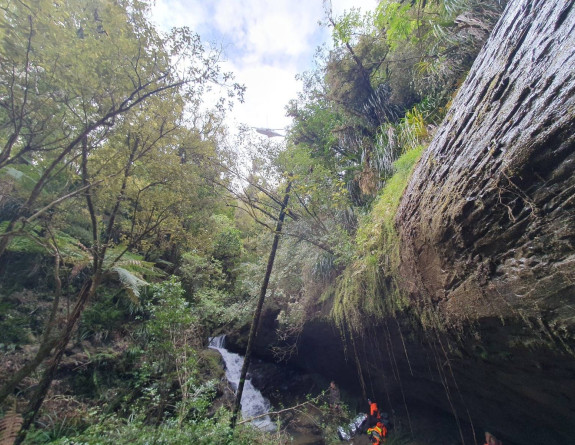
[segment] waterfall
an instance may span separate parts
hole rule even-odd
[[[224,346],[225,340],[225,335],[211,338],[209,343],[209,347],[216,350],[221,354],[225,364],[226,377],[236,392],[237,390],[244,358],[238,354],[232,353],[226,350]],[[253,386],[250,379],[246,379],[242,395],[241,406],[242,416],[246,419],[263,414],[268,412],[271,406],[269,401]],[[252,424],[263,430],[270,431],[275,430],[275,426],[268,415],[252,421]]]

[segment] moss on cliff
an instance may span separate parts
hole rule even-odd
[[[394,164],[395,173],[388,181],[370,211],[362,220],[356,236],[356,250],[353,261],[345,270],[338,280],[332,315],[340,327],[345,325],[355,331],[360,332],[367,316],[379,319],[405,306],[406,300],[395,285],[399,264],[399,239],[394,226],[395,215],[405,188],[413,170],[423,151],[423,146],[419,145],[403,154]]]

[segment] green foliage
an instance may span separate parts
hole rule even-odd
[[[280,168],[284,171],[289,171],[294,184],[292,190],[299,197],[299,201],[292,202],[291,207],[303,213],[306,210],[300,210],[301,201],[305,202],[309,210],[319,210],[319,206],[333,210],[345,208],[349,205],[344,183],[341,178],[332,171],[331,166],[324,163],[324,159],[318,159],[307,147],[299,145],[289,147],[279,155],[277,161]]]
[[[191,251],[182,254],[178,271],[184,284],[189,292],[194,294],[204,287],[230,290],[234,288],[237,277],[239,264],[244,253],[243,244],[240,231],[228,216],[221,214],[209,216],[209,237],[206,242]]]
[[[16,196],[12,198],[21,198],[32,191],[36,183],[41,176],[41,172],[37,165],[33,165],[24,164],[22,165],[16,165],[7,167],[0,171],[0,179],[18,186],[13,189]]]
[[[203,324],[209,332],[213,332],[216,328],[228,325],[240,320],[245,320],[253,314],[253,309],[251,304],[247,304],[244,298],[234,296],[225,291],[211,288],[204,288],[197,293],[196,298],[197,311],[201,318]]]
[[[337,137],[332,130],[343,123],[342,116],[338,111],[324,101],[317,101],[308,101],[302,105],[292,100],[287,113],[295,119],[295,124],[290,133],[290,139],[296,147],[300,144],[304,144],[310,153],[311,157],[322,163],[327,167],[332,167],[336,165],[337,159],[333,157],[333,150],[338,141]]]
[[[243,251],[243,247],[239,230],[233,226],[231,220],[224,215],[216,215],[212,218],[216,221],[216,228],[217,232],[214,238],[212,252],[213,258],[221,264],[222,271],[225,275],[228,289],[232,288],[237,277],[237,271],[236,269],[239,264]]]
[[[395,214],[413,166],[444,116],[450,99],[487,34],[482,32],[492,26],[497,15],[496,1],[455,0],[402,2],[386,0],[381,2],[374,14],[361,14],[355,10],[340,18],[328,17],[327,23],[333,28],[334,48],[328,52],[319,52],[317,70],[303,75],[305,92],[289,106],[295,123],[289,136],[296,145],[287,149],[280,157],[284,170],[292,172],[304,217],[290,224],[291,230],[330,247],[331,258],[316,255],[317,263],[308,269],[311,254],[300,269],[300,296],[290,286],[297,281],[284,279],[277,292],[278,298],[289,301],[280,313],[288,326],[310,305],[303,302],[308,295],[316,295],[316,301],[329,301],[334,294],[332,314],[339,323],[360,332],[366,317],[382,317],[406,306],[407,302],[398,289],[399,243],[394,225]],[[350,204],[351,209],[339,214],[318,202]],[[301,256],[299,246],[291,244],[288,256],[295,261]],[[317,279],[320,275],[327,278],[325,283]]]
[[[222,409],[211,419],[206,418],[181,424],[173,420],[168,420],[157,426],[148,425],[139,415],[127,420],[113,416],[102,418],[100,413],[94,412],[94,423],[81,434],[70,434],[66,437],[49,442],[40,442],[54,445],[112,445],[117,444],[144,445],[153,443],[159,445],[187,445],[191,443],[201,445],[225,444],[244,445],[268,444],[273,440],[272,436],[248,426],[239,426],[233,432],[229,427],[229,414]],[[39,443],[28,440],[24,444]]]
[[[0,138],[4,141],[0,155],[0,187],[9,191],[10,199],[1,201],[2,219],[9,219],[11,236],[3,239],[17,251],[31,250],[32,224],[74,237],[75,243],[57,239],[63,245],[74,245],[92,253],[107,250],[100,243],[124,244],[128,250],[137,250],[156,260],[175,245],[185,247],[190,241],[188,230],[206,215],[200,209],[214,206],[214,196],[206,179],[221,172],[210,159],[216,155],[215,144],[220,135],[218,128],[226,104],[243,91],[241,86],[232,84],[233,75],[219,70],[219,53],[202,44],[199,37],[186,28],[173,30],[169,35],[159,35],[147,18],[149,4],[137,1],[111,3],[106,0],[74,1],[61,4],[39,0],[31,4],[11,3],[0,11],[3,62],[0,68],[0,92],[8,105],[1,110]],[[210,82],[229,90],[204,119],[199,108]],[[138,285],[123,272],[118,271],[129,292],[136,297]],[[205,119],[209,124],[199,128],[182,118],[184,111],[199,124]],[[76,271],[88,263],[84,261],[76,260]],[[88,184],[92,185],[87,194],[77,192]],[[184,65],[175,62],[180,58],[187,58]]]
[[[395,228],[395,215],[402,195],[413,169],[423,150],[421,145],[418,149],[409,150],[394,163],[395,173],[387,182],[369,214],[363,219],[357,232],[355,260],[348,266],[339,278],[332,315],[340,326],[347,326],[360,333],[367,317],[381,318],[405,306],[406,302],[394,282],[398,279],[399,253],[399,242]]]
[[[140,293],[141,288],[148,285],[148,283],[122,267],[115,266],[110,270],[117,274],[119,279],[122,286],[126,291],[130,298],[137,304]]]
[[[74,0],[62,3],[40,0],[27,4],[9,1],[0,12],[0,94],[3,98],[0,131],[0,232],[14,232],[7,252],[28,264],[41,265],[45,276],[52,277],[58,264],[64,299],[70,300],[98,271],[103,284],[83,316],[78,339],[108,340],[119,331],[135,341],[124,352],[89,351],[90,367],[75,380],[86,388],[85,396],[98,396],[110,415],[95,411],[86,430],[57,421],[43,433],[31,433],[27,443],[89,444],[122,443],[211,443],[265,444],[278,439],[244,426],[229,430],[229,412],[213,408],[221,371],[214,357],[201,350],[209,331],[244,324],[251,318],[269,250],[270,233],[228,210],[237,204],[215,192],[213,182],[232,183],[222,167],[221,126],[226,98],[205,114],[200,106],[209,83],[226,83],[232,96],[243,92],[219,67],[218,52],[212,52],[188,29],[178,29],[166,36],[158,34],[146,17],[148,4],[140,1]],[[384,0],[374,14],[361,14],[358,9],[326,22],[333,30],[334,49],[319,54],[317,70],[301,75],[306,89],[287,111],[294,119],[285,152],[264,143],[266,157],[254,155],[247,197],[262,206],[259,210],[243,208],[272,228],[277,203],[271,197],[280,193],[287,177],[293,184],[288,216],[270,287],[270,308],[278,310],[279,336],[295,339],[310,316],[332,314],[338,323],[359,332],[368,319],[404,309],[408,303],[397,290],[398,242],[394,224],[396,211],[413,167],[443,114],[482,37],[474,23],[492,24],[488,0],[460,0],[400,2]],[[0,341],[8,350],[39,331],[14,306],[1,302]],[[335,440],[335,426],[326,424],[328,441]],[[182,277],[151,284],[174,272]],[[467,26],[457,28],[455,16]]]
[[[35,445],[52,444],[61,440],[66,440],[67,437],[72,437],[80,433],[86,426],[76,419],[72,418],[64,418],[62,421],[52,416],[47,416],[48,422],[41,428],[36,429],[32,428],[30,432],[28,433],[24,444]]]
[[[189,341],[197,344],[198,339],[194,338],[190,330],[195,331],[198,320],[189,303],[184,297],[184,289],[175,276],[170,279],[150,287],[150,298],[146,303],[145,309],[149,312],[150,319],[147,324],[147,329],[149,336],[150,346],[168,354],[174,354],[174,348],[178,347],[179,342],[175,342],[176,339],[183,341],[187,347]]]
[[[194,252],[187,252],[182,255],[180,267],[178,271],[183,283],[190,293],[194,294],[203,288],[219,288],[223,287],[226,278],[223,272],[222,267],[220,262]]]
[[[142,355],[135,387],[142,394],[130,409],[142,413],[147,417],[153,416],[159,419],[164,417],[175,418],[180,422],[204,419],[215,396],[216,386],[213,380],[202,378],[202,355],[198,352],[202,347],[205,336],[200,323],[200,318],[197,312],[184,297],[184,290],[181,283],[174,276],[170,280],[151,286],[144,304],[144,309],[148,319],[145,323],[145,327],[138,334],[139,343],[146,354]],[[164,412],[157,412],[157,407],[165,405],[168,401],[172,408]]]
[[[44,245],[39,240],[41,228],[36,225],[28,226],[23,232],[21,236],[17,237],[13,243],[9,246],[9,251],[14,252],[31,254],[34,253],[44,253],[46,249]],[[2,222],[0,225],[0,233],[5,233],[9,222]]]
[[[392,240],[395,232],[394,223],[395,215],[405,188],[410,177],[413,168],[421,155],[423,151],[423,146],[420,146],[408,151],[397,160],[394,164],[395,173],[387,182],[380,195],[376,201],[370,213],[370,217],[366,218],[365,223],[358,229],[357,236],[357,243],[363,253],[371,252],[384,248],[388,239]]]
[[[131,298],[125,298],[123,290],[119,290],[112,285],[115,283],[111,283],[107,286],[102,286],[96,295],[92,304],[85,309],[79,327],[78,337],[82,339],[87,339],[99,341],[108,341],[115,338],[113,334],[125,332],[135,320],[135,315],[142,314],[143,308],[139,298],[136,302]]]
[[[387,30],[387,37],[392,50],[398,49],[399,45],[407,43],[412,43],[418,38],[417,31],[422,26],[422,22],[420,18],[411,14],[412,10],[410,3],[385,0],[380,2],[376,12],[374,23],[377,27]]]
[[[347,44],[356,43],[354,37],[361,33],[366,33],[373,32],[371,17],[369,13],[364,14],[358,9],[352,8],[341,17],[335,23],[332,34],[334,46],[336,47]]]
[[[341,17],[328,16],[326,24],[332,28],[334,48],[328,52],[318,52],[317,69],[301,76],[304,81],[304,94],[290,104],[289,114],[294,117],[294,125],[290,133],[291,140],[310,152],[313,158],[325,160],[323,165],[341,176],[353,204],[363,207],[369,205],[392,171],[391,165],[404,150],[415,147],[422,138],[426,138],[430,123],[437,126],[437,115],[443,116],[450,96],[457,86],[501,10],[501,4],[496,0],[465,0],[400,2],[392,0],[383,0],[374,13],[363,14],[354,9]]]

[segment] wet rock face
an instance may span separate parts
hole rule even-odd
[[[473,414],[484,421],[508,419],[508,434],[519,443],[562,443],[575,433],[572,418],[575,407],[575,394],[568,383],[575,375],[575,271],[575,3],[558,0],[519,0],[510,3],[479,56],[431,145],[423,155],[405,192],[396,220],[400,235],[403,285],[413,301],[435,308],[444,326],[475,330],[481,341],[464,343],[471,355],[482,356],[480,362],[464,362],[455,369],[461,388],[474,403]],[[550,440],[532,434],[534,425],[548,431]]]
[[[477,60],[436,137],[422,158],[406,191],[396,220],[402,243],[402,265],[406,288],[415,300],[432,300],[446,317],[456,321],[464,318],[473,320],[489,317],[536,319],[548,328],[549,334],[557,343],[572,341],[575,324],[575,307],[563,303],[575,298],[575,59],[575,10],[571,1],[512,1]]]

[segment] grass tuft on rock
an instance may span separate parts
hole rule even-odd
[[[395,226],[395,216],[403,193],[413,170],[423,151],[424,146],[420,145],[403,154],[394,164],[394,173],[388,181],[369,212],[362,220],[356,236],[356,249],[353,261],[348,266],[338,280],[332,315],[340,327],[347,326],[357,332],[361,331],[367,317],[379,319],[405,307],[407,302],[396,285],[399,263],[399,241]]]

